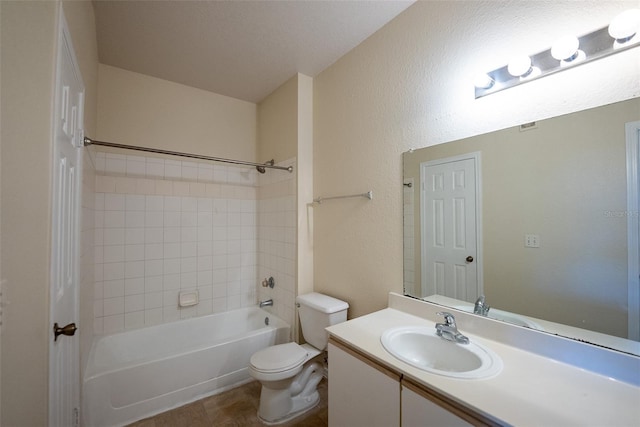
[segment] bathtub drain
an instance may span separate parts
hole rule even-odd
[[[264,321],[265,325],[269,325],[269,318],[267,317],[266,316]]]

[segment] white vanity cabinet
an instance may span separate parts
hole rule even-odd
[[[473,412],[404,377],[402,373],[382,365],[346,344],[332,338],[328,345],[329,358],[328,401],[329,427],[370,427],[374,426],[389,427],[395,426],[408,427],[436,427],[488,426],[497,425],[481,415]]]
[[[460,413],[458,409],[421,388],[415,385],[411,382],[403,379],[401,383],[402,384],[401,397],[401,427],[416,427],[420,426],[449,427],[464,427],[476,425],[486,425],[479,420],[470,419],[470,423],[461,417],[469,418],[468,414]]]
[[[342,344],[330,340],[328,348],[329,371],[328,390],[329,427],[371,427],[375,426],[386,427],[399,425],[400,415],[400,375],[370,361]]]

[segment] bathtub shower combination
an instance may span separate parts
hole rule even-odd
[[[185,404],[203,397],[219,393],[251,380],[248,369],[251,356],[260,349],[290,341],[290,326],[280,319],[259,308],[244,308],[236,310],[98,337],[92,346],[83,384],[83,405],[84,421],[86,425],[99,426],[123,425]]]

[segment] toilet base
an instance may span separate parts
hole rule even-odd
[[[278,425],[287,422],[304,414],[312,410],[319,404],[320,400],[319,394],[316,390],[310,397],[304,399],[298,396],[292,399],[293,405],[292,411],[283,417],[274,421],[270,421],[262,417],[259,410],[258,415],[259,420],[267,425]]]
[[[260,402],[258,413],[258,418],[266,424],[271,425],[280,424],[299,416],[315,407],[318,403],[320,398],[317,386],[323,377],[321,364],[315,362],[306,366],[291,382],[282,380],[284,381],[263,382],[261,391]]]

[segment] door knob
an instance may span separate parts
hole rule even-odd
[[[54,335],[54,341],[57,341],[58,336],[60,335],[73,336],[75,333],[77,329],[75,323],[71,323],[63,327],[60,327],[56,322],[53,327]]]
[[[466,259],[466,261],[470,263],[474,261],[474,260],[473,256],[467,256]]]

